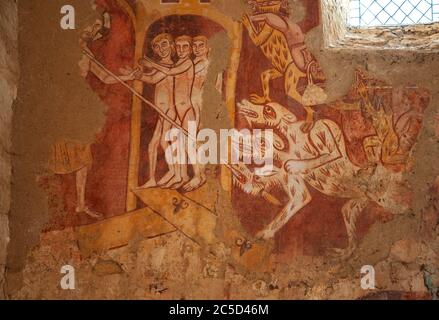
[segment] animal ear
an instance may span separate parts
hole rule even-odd
[[[291,124],[297,121],[297,118],[292,114],[285,114],[282,118],[284,121],[290,124]]]

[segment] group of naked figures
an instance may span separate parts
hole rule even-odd
[[[276,157],[283,163],[259,177],[252,168],[243,164],[232,168],[235,185],[253,196],[261,196],[282,208],[270,224],[256,235],[256,240],[272,238],[295,214],[310,203],[312,199],[309,187],[327,195],[347,199],[342,211],[349,240],[347,248],[338,252],[342,255],[350,255],[356,247],[356,235],[355,226],[358,215],[371,203],[378,203],[383,207],[394,208],[394,204],[377,201],[382,198],[381,190],[374,190],[374,179],[381,175],[396,183],[396,178],[389,173],[382,164],[384,160],[392,164],[406,162],[408,151],[401,155],[398,148],[392,147],[396,136],[391,129],[393,122],[385,120],[379,111],[384,108],[374,106],[364,79],[358,75],[357,93],[359,97],[352,106],[340,100],[327,105],[340,110],[359,110],[378,119],[373,123],[378,134],[371,139],[365,139],[364,146],[369,162],[367,168],[359,168],[352,163],[347,154],[343,133],[337,123],[327,119],[315,121],[313,115],[315,107],[324,103],[327,97],[324,88],[325,77],[317,61],[307,48],[301,28],[288,19],[288,2],[283,0],[248,0],[254,11],[249,15],[244,15],[242,23],[254,45],[260,49],[272,66],[261,74],[262,95],[252,94],[249,99],[237,104],[237,112],[245,117],[250,126],[277,130],[283,137],[284,148],[276,149]],[[151,43],[156,61],[146,56],[139,61],[140,68],[122,68],[119,76],[111,75],[89,56],[85,55],[82,63],[85,75],[90,71],[102,81],[109,84],[134,80],[139,80],[149,85],[155,85],[155,105],[181,128],[188,130],[189,122],[194,120],[199,128],[203,89],[209,66],[209,47],[205,36],[190,37],[185,35],[174,38],[169,34],[164,33],[156,36]],[[189,178],[187,165],[168,164],[169,170],[158,182],[155,178],[159,145],[165,150],[170,145],[164,135],[176,125],[160,116],[148,148],[149,166],[149,179],[141,188],[157,187],[179,189],[187,192],[197,189],[206,182],[202,166],[193,165],[193,177]],[[301,104],[306,111],[306,121],[299,121],[289,109],[270,100],[270,80],[284,78],[286,95]],[[83,49],[91,55],[88,45],[103,30],[101,25],[89,31],[83,42]],[[271,193],[274,188],[281,188],[288,196],[288,202],[283,206]],[[251,249],[251,243],[243,241],[243,249]],[[363,185],[366,180],[369,189],[365,191]]]
[[[206,181],[204,167],[193,163],[193,178],[189,177],[187,164],[175,163],[168,163],[169,171],[157,182],[156,173],[159,145],[165,152],[171,143],[168,133],[177,125],[179,129],[188,130],[190,122],[195,122],[198,130],[200,123],[200,115],[202,108],[203,89],[207,76],[209,65],[209,54],[208,37],[201,35],[193,37],[186,35],[182,35],[175,38],[169,33],[160,33],[152,39],[151,44],[156,61],[146,56],[141,59],[137,68],[120,68],[120,76],[111,75],[87,56],[84,56],[88,71],[90,71],[106,84],[112,84],[124,81],[140,80],[146,84],[155,86],[155,95],[154,104],[165,117],[159,117],[153,135],[148,147],[149,180],[137,189],[144,189],[157,187],[175,189],[180,189],[186,192],[192,191],[202,186]],[[90,53],[87,44],[82,48]]]

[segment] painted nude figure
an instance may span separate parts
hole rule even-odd
[[[200,129],[200,118],[203,102],[203,91],[208,72],[210,62],[209,59],[209,50],[207,37],[203,36],[197,36],[193,38],[192,44],[192,48],[194,56],[195,74],[192,91],[192,101],[196,117],[197,129]],[[197,163],[193,165],[194,177],[190,182],[183,186],[183,191],[189,192],[201,187],[206,181],[205,170],[204,166]]]
[[[178,60],[173,67],[169,67],[163,66],[145,57],[143,65],[148,68],[154,69],[167,75],[175,78],[175,85],[174,98],[176,110],[177,121],[183,129],[189,130],[189,122],[195,122],[200,118],[192,102],[192,92],[195,76],[195,66],[191,59],[192,49],[192,38],[188,36],[180,36],[175,39],[176,48]],[[166,188],[178,189],[187,184],[190,180],[186,164],[180,164],[176,166],[176,172],[163,187]],[[184,152],[187,153],[188,148],[184,147]],[[187,141],[184,143],[195,143],[192,141]]]
[[[166,115],[175,120],[176,116],[174,101],[174,77],[161,72],[157,70],[153,70],[148,73],[144,73],[138,69],[124,68],[119,71],[123,74],[117,77],[123,81],[131,81],[137,79],[149,84],[155,85],[155,97],[154,101],[155,105],[163,111]],[[156,180],[156,174],[158,151],[159,144],[165,150],[169,145],[165,138],[165,133],[171,129],[172,125],[160,117],[157,123],[151,140],[148,146],[149,180],[138,189],[150,188],[162,185],[169,181],[169,179],[175,175],[175,166],[170,165],[168,173],[158,182]],[[151,44],[155,55],[159,58],[159,64],[165,67],[170,67],[174,64],[172,57],[175,50],[175,45],[171,35],[165,33],[157,35],[153,40]],[[117,79],[107,73],[95,63],[91,61],[89,63],[89,70],[99,78],[103,82],[107,84],[113,84],[118,83]],[[141,66],[144,61],[140,61]]]
[[[140,80],[146,83],[155,85],[155,105],[161,109],[164,113],[174,120],[176,119],[176,112],[174,102],[174,77],[154,69],[149,73],[136,73],[136,79]],[[149,174],[149,180],[139,189],[150,188],[165,185],[175,174],[176,170],[175,165],[169,165],[169,170],[157,184],[155,176],[157,165],[157,157],[159,144],[164,151],[169,145],[165,138],[166,133],[171,129],[172,125],[166,120],[159,118],[151,140],[148,146]],[[172,57],[175,51],[175,45],[171,35],[165,33],[157,36],[153,39],[152,44],[153,50],[155,55],[160,58],[159,64],[164,67],[170,67],[174,64]],[[146,66],[147,64],[143,59],[140,64]]]
[[[250,37],[255,45],[259,47],[272,64],[272,68],[262,73],[261,78],[263,90],[263,95],[251,94],[250,99],[253,103],[262,104],[270,102],[270,81],[284,77],[286,94],[293,99],[303,105],[307,113],[306,121],[302,128],[305,131],[309,131],[313,124],[313,111],[312,106],[323,103],[328,98],[321,87],[325,81],[325,77],[316,60],[306,47],[304,35],[300,27],[289,20],[286,13],[288,6],[285,0],[272,1],[262,0],[249,0],[253,8],[253,14],[243,16],[243,24],[247,29]]]

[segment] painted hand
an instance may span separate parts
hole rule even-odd
[[[142,76],[142,72],[140,68],[133,69],[130,67],[126,67],[124,68],[120,68],[119,71],[123,76],[125,80],[131,80],[140,79],[136,76],[138,76],[140,72],[140,77]]]
[[[140,79],[142,78],[143,74],[142,70],[140,68],[136,68],[134,71],[134,75],[135,79],[139,80]]]
[[[242,22],[245,27],[250,30],[252,29],[252,23],[250,17],[246,14],[244,14],[242,18]]]
[[[123,67],[119,69],[119,71],[122,75],[127,76],[133,73],[133,69],[130,67]]]
[[[268,240],[274,238],[275,234],[275,230],[274,232],[271,228],[267,228],[257,233],[255,239],[256,237],[256,241],[259,240]]]

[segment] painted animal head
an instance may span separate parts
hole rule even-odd
[[[272,169],[268,172],[263,172],[263,170],[256,170],[256,168],[251,168],[244,164],[240,163],[231,167],[233,174],[233,181],[234,185],[240,188],[244,192],[253,196],[261,196],[276,205],[280,205],[279,201],[267,193],[270,189],[276,186],[280,186],[281,174],[281,170],[277,168]]]
[[[255,173],[251,171],[249,167],[244,164],[237,164],[232,167],[233,175],[233,179],[234,185],[238,187],[243,191],[248,194],[255,196],[259,196],[265,187],[263,182],[260,176],[255,175]]]
[[[237,104],[238,114],[244,117],[252,128],[257,128],[276,129],[274,128],[282,129],[291,124],[297,122],[297,118],[285,107],[278,103],[273,102],[262,105],[254,104],[246,100],[241,101],[243,102]]]

